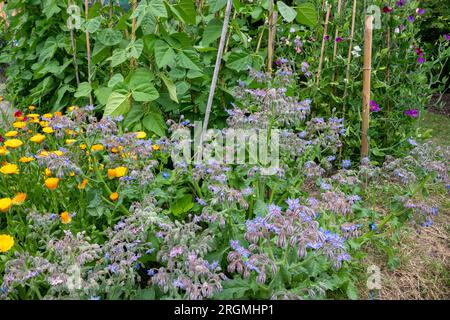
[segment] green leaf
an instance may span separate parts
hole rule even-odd
[[[196,20],[197,14],[195,6],[195,1],[191,0],[179,0],[178,4],[174,6],[187,24],[195,24]]]
[[[45,0],[42,5],[42,11],[46,16],[47,19],[51,18],[54,15],[60,12],[61,10],[57,5],[57,1],[55,0]]]
[[[98,33],[97,38],[98,41],[102,44],[106,46],[113,46],[118,44],[122,41],[123,37],[122,33],[121,31],[108,28],[109,29],[103,29],[102,32]]]
[[[356,287],[353,283],[349,282],[346,289],[346,293],[348,298],[352,300],[357,300],[358,298],[358,291]]]
[[[154,45],[155,57],[156,63],[160,69],[165,66],[170,64],[175,58],[176,57],[175,53],[171,47],[164,41],[160,40],[157,40]]]
[[[194,70],[201,71],[200,67],[196,64],[197,57],[195,52],[190,50],[182,50],[184,51],[178,53],[177,57],[176,55],[177,64],[180,68],[181,67],[188,69],[192,69]]]
[[[228,57],[226,66],[229,68],[239,72],[245,70],[250,66],[252,65],[252,58],[247,53],[243,52],[237,53],[239,52],[231,52]]]
[[[108,87],[98,87],[94,92],[95,95],[97,99],[102,105],[106,105],[109,97],[112,91],[112,88]]]
[[[129,99],[129,94],[123,94],[122,92],[114,91],[110,94],[104,112],[104,116],[117,116],[126,114],[128,112],[130,108]]]
[[[120,83],[124,81],[124,79],[122,75],[120,74],[114,74],[110,79],[108,82],[108,86],[109,88],[113,88],[117,83]]]
[[[177,217],[179,217],[183,214],[189,212],[187,211],[191,210],[194,205],[191,195],[185,195],[171,203],[170,209],[172,214]]]
[[[100,28],[101,22],[101,17],[97,17],[86,21],[85,26],[85,30],[90,33],[94,33]]]
[[[86,97],[90,94],[92,89],[89,83],[87,82],[83,82],[79,84],[79,85],[76,92],[75,91],[74,97],[78,98],[82,97]]]
[[[174,84],[171,79],[170,79],[166,76],[164,74],[160,74],[160,77],[163,81],[168,90],[169,94],[171,99],[177,103],[178,103],[177,92],[176,86]]]
[[[132,125],[141,120],[144,113],[144,109],[141,103],[133,103],[133,105],[131,109],[127,114],[123,122],[124,127],[129,129]]]
[[[152,107],[149,113],[143,120],[143,124],[146,129],[153,132],[159,136],[163,136],[165,135],[165,131],[167,127],[163,117],[160,110],[156,107]]]
[[[168,14],[165,6],[163,1],[161,0],[151,0],[149,4],[149,12],[156,17],[160,17],[167,18],[168,16]]]
[[[141,39],[139,39],[133,42],[134,41],[132,41],[127,48],[127,58],[133,58],[138,59],[140,56],[143,50],[144,46],[143,40]]]
[[[155,87],[150,83],[141,83],[133,88],[132,90],[132,94],[133,98],[137,101],[144,102],[149,102],[158,99],[159,95],[159,94]]]
[[[317,12],[315,6],[311,3],[302,3],[297,6],[297,16],[296,18],[297,22],[305,25],[313,27],[317,25],[317,19],[318,21]]]
[[[222,20],[216,19],[212,19],[205,28],[204,32],[203,33],[203,37],[201,41],[201,46],[205,47],[219,38],[220,38],[222,30],[223,24]]]
[[[245,297],[245,293],[250,289],[249,284],[249,283],[244,280],[240,278],[233,278],[223,283],[223,290],[214,296],[214,299],[228,300],[233,299],[239,299]]]
[[[111,56],[112,61],[111,66],[114,67],[115,67],[121,64],[127,60],[127,58],[126,51],[123,49],[116,49],[113,51],[112,58]]]
[[[283,2],[278,0],[277,5],[278,10],[284,19],[285,20],[289,23],[293,21],[296,17],[297,16],[297,12],[292,8],[287,5]]]

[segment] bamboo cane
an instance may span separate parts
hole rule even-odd
[[[337,16],[339,19],[341,15],[342,5],[342,0],[338,0]],[[336,57],[337,53],[337,50],[338,44],[335,40],[334,44],[333,55],[333,60],[331,61],[334,61]],[[339,26],[340,25],[336,24],[335,33],[335,39],[338,38],[339,34]]]
[[[328,34],[328,27],[329,19],[331,11],[331,5],[328,5],[325,22],[324,28],[324,32],[322,40],[321,52],[317,74],[316,84],[319,85],[320,81],[321,74],[324,56],[325,48],[326,38]]]
[[[132,19],[131,42],[136,40],[136,18],[134,15],[135,11],[136,13],[137,4],[137,0],[131,0],[133,16]],[[133,69],[136,65],[136,59],[133,57],[130,61],[130,69]]]
[[[363,78],[363,94],[362,117],[362,126],[361,149],[361,158],[367,157],[369,152],[368,135],[369,124],[370,104],[371,80],[372,46],[372,29],[373,17],[374,16],[370,15],[365,18],[364,46],[364,55]]]
[[[273,0],[269,0],[269,13],[268,22],[269,26],[268,41],[268,55],[267,70],[270,74],[272,71],[273,60],[274,40],[274,31],[273,33],[274,25],[274,2]]]
[[[356,17],[357,0],[353,0],[352,16],[351,31],[349,41],[349,46],[347,59],[347,63],[345,79],[346,80],[345,84],[344,95],[344,99],[347,95],[348,89],[348,84],[350,73],[350,68],[352,56],[353,44],[355,27]],[[344,105],[344,116],[345,114],[345,103]]]
[[[210,88],[205,114],[202,131],[201,131],[197,153],[197,159],[200,160],[202,156],[203,145],[204,137],[206,133],[208,126],[209,119],[212,107],[213,100],[219,72],[226,39],[227,35],[228,28],[232,7],[232,0],[227,0],[227,2],[222,30],[216,61]]]
[[[86,29],[86,46],[87,50],[88,76],[88,82],[90,86],[91,87],[92,87],[91,70],[91,55],[90,40],[90,36],[88,31]],[[87,0],[85,0],[85,16],[86,22],[88,19],[89,5],[89,1]],[[93,100],[92,95],[93,94],[89,93],[89,100],[91,105],[93,104]]]

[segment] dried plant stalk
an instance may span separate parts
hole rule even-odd
[[[324,32],[322,41],[321,52],[320,57],[318,70],[317,75],[316,84],[319,85],[320,81],[321,74],[324,56],[325,50],[326,37],[328,36],[328,27],[329,19],[331,11],[331,5],[328,5],[325,22],[324,28]]]

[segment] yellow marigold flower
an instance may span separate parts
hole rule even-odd
[[[3,101],[3,96],[0,96],[0,102]]]
[[[160,146],[158,145],[153,145],[152,148],[155,152],[156,151],[160,150]]]
[[[36,109],[36,107],[32,105],[31,105],[27,108],[31,111],[32,111]]]
[[[115,168],[115,174],[117,178],[124,177],[127,172],[127,168],[122,166]]]
[[[26,126],[26,122],[21,121],[17,121],[13,123],[13,127],[19,129],[21,129],[25,127]]]
[[[85,150],[86,149],[86,145],[84,144],[80,144],[80,146],[79,146],[81,150]]]
[[[21,157],[19,160],[19,162],[24,163],[28,163],[34,160],[34,158],[32,157]]]
[[[14,245],[14,238],[8,235],[2,234],[0,236],[0,251],[1,253],[5,253],[11,249]]]
[[[87,179],[83,179],[82,183],[78,184],[78,189],[85,189],[86,185],[87,185],[88,181]]]
[[[13,197],[12,202],[12,204],[15,205],[20,205],[24,203],[27,198],[27,194],[25,193],[18,193]]]
[[[116,177],[116,170],[114,169],[108,169],[107,172],[108,178],[111,179],[112,179]]]
[[[64,154],[63,151],[59,150],[54,150],[56,151],[52,151],[51,153],[56,155],[60,157],[61,156]]]
[[[9,152],[6,147],[2,146],[0,146],[0,155],[5,155],[9,153]]]
[[[45,186],[50,190],[54,190],[58,187],[59,181],[61,179],[57,178],[47,178],[45,181]]]
[[[14,149],[19,147],[23,145],[23,142],[21,140],[17,139],[9,139],[4,142],[4,146],[10,148]]]
[[[40,134],[35,134],[37,135],[32,136],[30,139],[31,142],[38,143],[42,143],[45,139],[46,137],[44,135]]]
[[[75,110],[79,108],[76,106],[71,106],[68,108],[68,112],[69,110],[70,112]]]
[[[3,174],[19,174],[19,167],[15,164],[5,164],[0,168],[0,172]]]
[[[75,143],[77,140],[75,139],[66,139],[65,143],[68,145]]]
[[[48,168],[46,168],[45,171],[45,175],[48,177],[50,177],[52,174],[50,169]]]
[[[115,202],[119,198],[119,194],[117,192],[113,192],[109,197],[111,201]]]
[[[141,131],[139,132],[134,133],[136,134],[136,138],[139,139],[145,139],[147,136],[148,135],[144,132]]]
[[[66,224],[70,223],[72,219],[70,215],[67,211],[65,211],[60,214],[61,223]]]
[[[91,149],[93,151],[100,151],[104,149],[103,145],[99,144],[96,144],[92,146]]]
[[[40,115],[35,113],[31,113],[33,114],[28,114],[27,116],[28,118],[37,119],[41,116]]]
[[[9,198],[1,198],[0,201],[0,212],[6,212],[11,208],[12,204],[12,200]]]
[[[48,120],[52,119],[53,115],[50,113],[45,113],[47,114],[43,114],[42,118],[45,119],[50,119]]]
[[[47,127],[49,124],[49,122],[45,121],[40,121],[39,123],[42,128]]]
[[[71,177],[75,176],[75,172],[70,172],[69,176]]]
[[[76,132],[70,129],[67,129],[66,132],[67,135],[76,135]]]
[[[9,138],[11,138],[17,136],[18,132],[14,130],[15,131],[9,131],[5,133],[5,136]]]
[[[37,155],[40,157],[47,157],[49,154],[49,152],[44,150],[42,151]]]
[[[54,132],[54,131],[52,127],[48,126],[49,127],[45,127],[41,130],[45,133],[50,134]]]

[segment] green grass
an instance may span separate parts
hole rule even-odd
[[[450,146],[450,118],[445,116],[432,113],[426,112],[423,118],[418,122],[418,126],[421,130],[421,132],[425,132],[428,129],[432,129],[431,133],[432,137],[431,140],[442,146]]]

